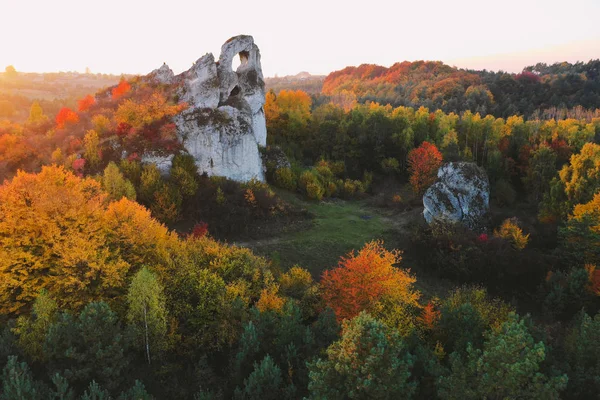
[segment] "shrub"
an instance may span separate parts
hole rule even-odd
[[[511,241],[514,247],[519,250],[523,250],[527,246],[529,239],[529,234],[525,235],[522,230],[519,226],[519,221],[515,218],[506,219],[498,229],[494,231],[494,235],[503,239]]]
[[[284,168],[280,168],[275,171],[275,178],[274,178],[276,186],[282,188],[292,191],[296,191],[297,184],[296,177],[291,169],[292,168],[285,167]]]

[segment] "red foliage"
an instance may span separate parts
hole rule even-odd
[[[441,315],[440,311],[435,310],[434,306],[430,301],[424,308],[421,315],[419,319],[425,328],[429,330],[433,329],[437,323]]]
[[[96,101],[94,96],[90,95],[88,95],[78,101],[78,111],[81,112],[87,111],[91,106],[95,104]]]
[[[549,144],[549,145],[554,151],[556,153],[557,157],[560,162],[565,162],[569,160],[572,153],[571,147],[567,143],[564,139],[560,139],[556,135]]]
[[[522,73],[516,75],[515,79],[524,83],[539,83],[541,78],[537,75],[529,71],[524,70]]]
[[[80,158],[73,160],[72,167],[74,171],[77,176],[81,177],[83,176],[83,172],[85,165],[85,159],[81,158]]]
[[[483,233],[479,235],[477,239],[478,241],[484,243],[488,241],[489,239],[488,235],[485,233]]]
[[[200,222],[195,224],[195,225],[192,230],[191,235],[194,238],[200,238],[205,236],[208,232],[208,225],[206,222],[202,221]]]
[[[408,159],[409,169],[411,173],[410,182],[414,190],[417,194],[421,194],[435,181],[437,172],[442,163],[442,155],[434,144],[428,142],[424,142],[417,148],[412,150],[408,155]]]
[[[116,132],[119,137],[124,137],[128,135],[131,131],[132,130],[132,126],[129,124],[124,122],[120,122],[117,127]]]
[[[140,159],[139,153],[135,152],[131,154],[126,158],[130,161],[139,161]]]
[[[64,128],[67,123],[77,123],[79,120],[79,116],[74,111],[69,108],[65,107],[64,107],[62,108],[61,108],[56,117],[56,123],[58,128]]]
[[[113,89],[111,93],[112,95],[112,99],[115,100],[121,97],[125,94],[129,92],[131,88],[131,86],[127,81],[123,80],[121,80],[118,86]]]

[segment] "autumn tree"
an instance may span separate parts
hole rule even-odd
[[[515,218],[509,218],[504,221],[498,229],[494,230],[494,235],[496,236],[510,241],[516,249],[523,250],[527,246],[529,239],[529,234],[524,234],[522,230],[519,226],[519,221]]]
[[[583,146],[580,153],[571,156],[570,163],[562,168],[559,173],[559,177],[553,179],[550,184],[550,189],[546,194],[540,207],[540,218],[543,220],[550,220],[558,218],[565,218],[572,210],[575,205],[589,202],[598,191],[600,187],[600,145],[590,142]]]
[[[61,167],[43,167],[39,174],[18,173],[14,179],[0,187],[0,312],[7,314],[23,314],[43,288],[63,308],[79,308],[90,301],[117,297],[125,292],[127,274],[132,266],[137,269],[142,265],[162,266],[169,263],[169,255],[180,243],[166,228],[151,218],[148,210],[136,203],[125,199],[109,204],[99,182],[89,178],[81,179]]]
[[[417,148],[408,153],[408,165],[411,175],[409,179],[415,193],[419,194],[423,194],[428,187],[435,182],[437,172],[441,165],[442,161],[442,155],[434,144],[428,142],[424,142]]]
[[[9,79],[13,79],[19,76],[14,66],[13,65],[9,65],[5,67],[5,77]]]
[[[559,236],[561,240],[561,249],[566,253],[567,257],[571,263],[581,265],[587,263],[600,265],[600,193],[597,193],[592,200],[584,204],[579,204],[574,207],[573,212],[568,218],[566,225],[559,229]]]
[[[67,107],[61,108],[56,116],[56,120],[57,128],[62,129],[68,124],[76,124],[79,120],[79,116],[74,111]]]
[[[80,112],[84,112],[88,110],[91,106],[95,104],[96,101],[94,96],[90,95],[88,95],[83,98],[79,100],[78,101],[78,111]]]
[[[111,199],[115,200],[119,200],[124,197],[131,200],[135,200],[136,196],[135,188],[129,180],[125,178],[115,163],[110,162],[103,172],[102,179],[102,187],[107,192]]]
[[[115,87],[112,89],[111,93],[113,100],[116,100],[124,95],[130,91],[131,87],[131,86],[125,79],[121,79],[120,83]]]
[[[43,110],[38,101],[34,101],[30,108],[29,116],[27,120],[27,124],[34,125],[39,125],[44,123],[48,121],[48,117],[44,114]]]
[[[399,251],[387,251],[380,240],[367,243],[358,253],[351,252],[341,259],[337,267],[326,271],[321,282],[323,297],[327,305],[334,310],[339,321],[354,317],[364,310],[372,310],[379,301],[389,300],[407,306],[416,306],[420,294],[412,286],[416,279],[410,275],[410,271],[398,269],[394,265],[400,262],[401,258]]]
[[[341,339],[330,346],[327,350],[327,358],[318,360],[309,365],[310,373],[309,391],[312,399],[319,399],[340,400],[350,398],[361,399],[365,398],[382,399],[410,399],[414,393],[416,386],[414,382],[410,382],[411,370],[414,360],[400,336],[396,331],[362,311],[355,319],[345,321]]]
[[[167,327],[165,301],[162,287],[159,282],[155,274],[146,268],[142,268],[134,277],[131,283],[127,297],[128,303],[128,310],[127,317],[129,322],[134,328],[139,343],[144,350],[146,360],[150,365],[151,361],[151,347],[154,354],[159,350],[164,341]]]
[[[100,149],[100,142],[99,137],[97,132],[93,130],[89,130],[84,137],[84,158],[88,163],[90,168],[94,170],[99,166],[101,160]]]

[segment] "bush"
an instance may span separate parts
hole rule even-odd
[[[280,168],[275,171],[275,176],[274,180],[277,187],[283,188],[291,191],[295,191],[297,186],[297,182],[296,177],[291,169],[292,168],[284,167],[285,168]]]

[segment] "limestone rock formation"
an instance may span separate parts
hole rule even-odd
[[[438,179],[425,193],[423,197],[424,210],[423,214],[427,222],[442,221],[461,223],[474,230],[480,225],[482,218],[489,210],[489,196],[490,190],[488,178],[484,170],[473,163],[465,162],[451,162],[443,165],[438,171]]]
[[[172,78],[166,65],[148,75],[164,83],[173,82],[178,86],[179,100],[187,103],[189,107],[174,118],[177,129],[177,134],[186,152],[193,156],[200,173],[221,176],[243,182],[253,179],[264,180],[264,170],[259,148],[266,146],[266,125],[264,111],[265,96],[264,81],[260,61],[260,53],[251,36],[242,35],[231,38],[222,46],[219,61],[215,62],[214,56],[209,53],[198,59],[190,69]],[[169,168],[170,160],[166,158],[159,160],[153,155],[148,155],[142,159],[157,163],[163,172]],[[231,67],[234,56],[239,56],[241,63],[235,72]]]

